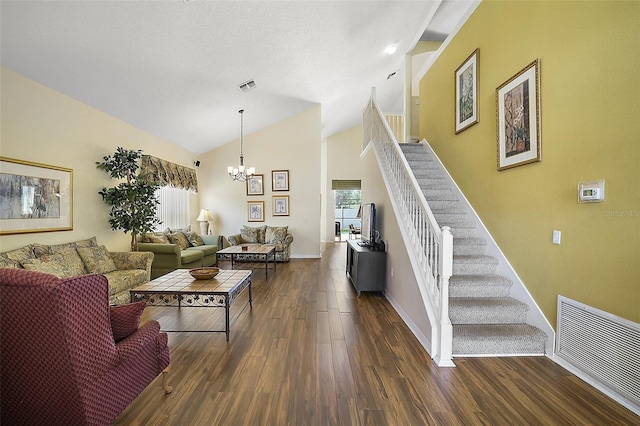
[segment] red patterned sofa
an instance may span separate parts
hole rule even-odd
[[[109,307],[108,302],[108,283],[104,275],[85,275],[61,279],[49,274],[14,268],[0,268],[0,425],[109,425],[130,402],[162,372],[165,380],[170,360],[167,335],[159,332],[159,323],[150,321],[139,327],[140,317],[146,304],[138,303]],[[163,379],[165,393],[171,390]]]

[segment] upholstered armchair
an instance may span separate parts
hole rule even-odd
[[[140,317],[145,307],[144,302],[110,307],[108,303],[108,281],[103,275],[84,275],[60,279],[52,275],[23,269],[0,268],[0,424],[8,425],[109,425],[131,401],[162,372],[165,380],[170,360],[167,335],[159,332],[159,323],[150,321],[139,327]],[[169,393],[171,389],[163,379],[164,392]]]

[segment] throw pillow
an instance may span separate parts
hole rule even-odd
[[[266,226],[256,227],[251,227],[244,225],[241,231],[241,235],[243,242],[250,243],[265,243],[265,230]]]
[[[185,233],[186,238],[187,238],[190,245],[196,247],[204,245],[204,241],[202,239],[195,231],[190,231]]]
[[[25,269],[54,275],[59,278],[74,276],[68,269],[64,258],[59,254],[54,254],[48,255],[46,254],[36,259],[26,259],[21,263]]]
[[[71,275],[68,276],[75,276],[84,274],[87,272],[85,268],[84,264],[82,260],[78,254],[76,248],[69,246],[51,246],[51,254],[58,254],[62,256],[66,263],[68,269]]]
[[[269,244],[280,244],[284,243],[288,230],[288,226],[282,227],[273,227],[267,226],[265,236],[265,242]]]
[[[118,270],[107,249],[104,245],[96,247],[78,247],[77,251],[84,263],[89,273],[102,274]]]
[[[114,339],[116,342],[134,333],[139,327],[141,316],[146,306],[146,302],[145,301],[122,305],[110,306],[110,321]]]
[[[144,243],[152,243],[169,244],[169,241],[167,237],[164,233],[160,233],[158,232],[156,233],[146,233],[142,236],[141,241]]]
[[[18,261],[2,258],[0,258],[0,268],[22,268],[22,267]]]
[[[32,247],[33,246],[29,245],[18,249],[7,252],[2,253],[2,258],[22,263],[23,260],[35,258],[32,252]]]
[[[189,242],[186,236],[183,232],[176,232],[174,233],[168,234],[168,238],[171,243],[179,246],[181,250],[184,250],[190,246]]]
[[[250,243],[257,243],[258,241],[258,229],[253,227],[244,226],[241,230],[241,237],[243,241],[243,242]]]

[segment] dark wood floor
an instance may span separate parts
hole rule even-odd
[[[544,357],[455,359],[457,368],[438,368],[387,301],[381,294],[363,294],[359,299],[345,277],[345,243],[325,244],[322,259],[295,259],[279,266],[266,282],[262,271],[254,271],[253,309],[238,310],[245,300],[238,300],[231,311],[238,316],[231,329],[230,342],[226,343],[224,333],[169,333],[172,363],[171,382],[174,392],[165,396],[158,378],[120,415],[115,424],[130,425],[622,425],[640,424],[640,418]],[[148,307],[144,319],[158,319],[165,329],[221,327],[223,309],[206,308],[164,308]]]

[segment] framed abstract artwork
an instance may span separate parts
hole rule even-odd
[[[289,196],[273,196],[272,199],[273,212],[273,216],[289,216]]]
[[[263,182],[263,174],[255,174],[247,178],[246,183],[246,195],[264,195]]]
[[[459,133],[471,126],[479,122],[478,99],[479,54],[479,49],[477,49],[455,70],[455,134]]]
[[[289,170],[272,170],[272,191],[289,191]]]
[[[264,201],[250,201],[246,204],[248,204],[248,222],[264,222]]]
[[[73,230],[73,170],[65,168],[13,159],[0,156],[0,234],[15,234]]]
[[[497,170],[503,170],[530,163],[541,161],[540,115],[539,62],[537,58],[496,89],[497,127]]]

